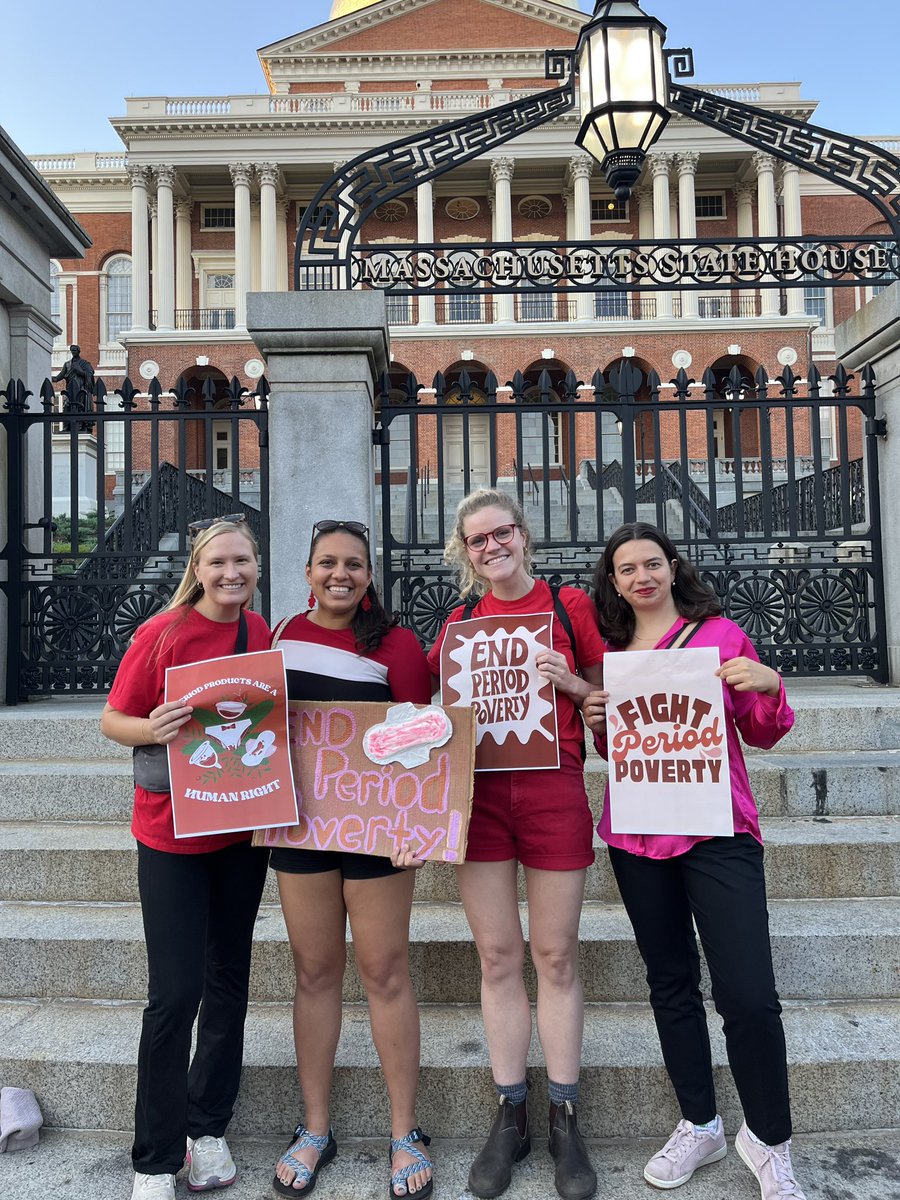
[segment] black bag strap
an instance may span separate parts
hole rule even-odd
[[[238,628],[234,652],[235,655],[246,654],[248,645],[248,625],[245,613],[242,608],[239,617]]]
[[[704,618],[683,626],[673,634],[669,640],[662,648],[666,649],[675,648],[684,648],[694,637],[702,625]]]
[[[568,636],[574,657],[577,665],[577,650],[574,630],[568,613],[560,597],[560,587],[551,583],[550,588],[555,614],[561,623]],[[463,612],[459,620],[471,620],[475,608],[482,597],[469,598],[466,602]]]

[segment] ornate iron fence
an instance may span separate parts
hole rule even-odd
[[[413,377],[381,380],[379,421],[373,438],[380,447],[381,563],[386,600],[428,645],[458,598],[442,553],[459,499],[477,485],[498,486],[516,494],[526,511],[535,543],[535,571],[547,578],[588,588],[597,559],[609,534],[623,521],[647,520],[667,530],[720,597],[725,612],[753,638],[763,659],[787,674],[887,678],[876,439],[885,429],[875,415],[875,381],[870,367],[862,371],[857,395],[843,367],[824,381],[813,364],[802,378],[786,366],[774,380],[761,367],[753,379],[735,368],[726,378],[707,371],[699,385],[682,371],[666,387],[653,372],[646,378],[626,359],[605,376],[598,370],[587,385],[573,375],[516,376],[503,387],[492,374],[437,377],[425,388]],[[428,465],[428,488],[421,485],[423,463]]]
[[[111,395],[99,379],[92,394],[73,386],[62,395],[45,379],[36,404],[22,382],[14,379],[1,394],[0,421],[6,434],[8,539],[1,555],[7,612],[7,704],[34,695],[107,693],[123,652],[138,625],[166,605],[187,563],[187,523],[194,519],[242,511],[264,549],[268,540],[268,384],[263,378],[251,397],[235,378],[220,397],[209,379],[197,396],[181,377],[169,393],[154,378],[142,395],[128,379]],[[268,586],[264,569],[260,585],[260,608],[268,615]]]

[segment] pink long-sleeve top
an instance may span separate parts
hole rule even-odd
[[[763,749],[770,749],[790,730],[794,722],[794,712],[788,705],[782,681],[777,698],[755,692],[739,692],[723,682],[725,719],[735,833],[750,833],[757,841],[762,842],[756,805],[751,790],[738,732],[746,744]],[[607,784],[602,815],[597,828],[599,836],[608,844],[635,854],[658,859],[670,858],[686,852],[698,842],[709,839],[697,836],[613,834],[610,827],[609,788]],[[691,647],[718,647],[721,662],[742,656],[759,661],[754,647],[742,630],[728,618],[718,617],[705,620],[689,642]],[[659,649],[689,622],[680,616],[653,649]],[[594,736],[598,751],[604,758],[608,757],[605,736]],[[609,646],[606,653],[617,653],[616,648]]]

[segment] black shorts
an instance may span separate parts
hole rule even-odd
[[[334,871],[340,871],[344,879],[362,880],[386,877],[400,872],[402,868],[395,868],[388,857],[340,851],[331,851],[284,847],[273,847],[270,853],[269,865],[273,870],[293,874],[310,874]]]

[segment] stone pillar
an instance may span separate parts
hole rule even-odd
[[[297,552],[304,553],[314,521],[329,516],[361,521],[370,528],[375,555],[375,507],[371,436],[376,381],[387,369],[390,357],[384,294],[378,291],[253,293],[247,298],[247,327],[267,365],[266,374],[272,391],[269,400],[270,544],[269,571],[273,622],[305,605],[303,575]]]
[[[159,255],[158,220],[158,202],[154,195],[148,199],[148,204],[150,219],[150,303],[155,326],[158,321]]]
[[[276,189],[278,174],[277,166],[264,162],[257,167],[260,186],[260,291],[267,292],[278,290],[277,279],[276,238],[277,231],[276,210]]]
[[[161,330],[174,330],[175,299],[174,218],[173,191],[175,180],[175,169],[164,165],[155,168],[157,180],[157,254],[154,265],[154,278],[156,285],[157,328]]]
[[[190,318],[176,316],[178,312],[190,312],[193,308],[192,296],[191,217],[194,202],[189,198],[178,197],[175,202],[175,293],[176,327],[188,328],[192,326]]]
[[[491,160],[491,177],[494,187],[494,241],[504,243],[512,243],[511,185],[515,164],[513,158],[502,157]],[[514,319],[514,297],[509,294],[500,294],[495,296],[495,321],[499,323],[512,323]]]
[[[235,210],[235,323],[237,328],[243,328],[246,324],[246,297],[250,286],[251,274],[250,197],[250,183],[251,167],[246,164],[231,164],[229,168],[234,188]]]
[[[890,685],[900,686],[900,541],[894,536],[896,515],[900,510],[900,364],[900,285],[896,282],[835,328],[836,355],[848,371],[858,372],[867,362],[873,366],[877,383],[877,415],[887,417],[888,436],[877,439],[883,564],[889,680]]]
[[[251,195],[250,204],[250,230],[251,254],[250,291],[261,291],[260,281],[261,275],[261,218],[259,197]]]
[[[679,233],[680,239],[693,240],[697,237],[696,220],[695,179],[700,154],[696,152],[684,152],[677,155]],[[698,293],[694,291],[684,291],[681,295],[681,314],[683,318],[696,319],[698,315]]]
[[[773,157],[763,152],[755,152],[752,159],[757,172],[757,190],[759,233],[759,238],[776,237],[778,233],[774,170],[775,162]],[[761,291],[761,316],[770,317],[779,315],[779,289],[767,288]]]
[[[653,184],[653,236],[655,240],[671,239],[669,176],[669,171],[672,160],[672,155],[656,153],[649,156],[649,161]],[[670,292],[660,290],[656,295],[656,318],[661,319],[672,319],[672,297]]]
[[[132,329],[147,330],[149,323],[149,262],[147,172],[146,167],[136,165],[127,167],[131,185],[132,217],[131,247],[132,255]]]
[[[417,220],[417,239],[420,244],[430,244],[434,242],[433,202],[433,188],[431,180],[418,185],[416,192]],[[432,295],[419,295],[418,300],[418,311],[417,324],[422,325],[434,325],[436,318],[436,298]]]
[[[802,215],[800,189],[800,168],[795,164],[784,162],[782,166],[783,199],[784,211],[784,235],[788,237],[800,238],[802,234]],[[805,316],[804,295],[802,288],[789,288],[786,293],[787,316]]]
[[[293,273],[293,250],[291,246],[289,258],[287,230],[289,211],[292,203],[286,196],[278,196],[276,202],[276,279],[275,290],[283,292],[288,290],[289,270],[289,261],[291,276]]]
[[[590,244],[591,236],[591,208],[590,181],[594,160],[585,154],[578,154],[569,159],[567,170],[567,179],[571,184],[574,194],[574,240]],[[576,293],[576,320],[581,321],[593,320],[593,294],[589,292]]]
[[[753,184],[745,182],[736,184],[734,191],[736,207],[737,237],[749,239],[753,238],[753,200],[756,190]],[[739,300],[738,317],[745,317],[756,316],[757,309],[756,302],[756,290],[741,289],[738,294]]]

